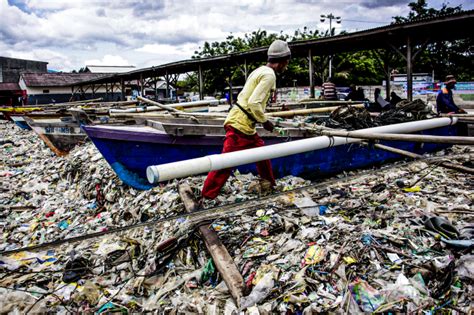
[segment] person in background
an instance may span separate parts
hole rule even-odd
[[[131,96],[131,100],[136,100],[139,95],[140,97],[140,93],[137,86],[134,86],[132,90]]]
[[[397,95],[393,90],[390,95],[391,96],[390,101],[391,106],[394,108],[396,105],[398,103],[403,99]]]
[[[349,94],[345,97],[345,101],[357,101],[357,93],[356,86],[353,84],[350,85],[350,90]]]
[[[365,101],[365,96],[362,87],[360,87],[356,89],[356,85],[352,84],[350,86],[351,91],[345,99],[347,101]]]
[[[237,97],[237,101],[229,112],[225,121],[224,126],[226,133],[222,153],[237,151],[264,146],[264,142],[259,136],[256,131],[256,125],[260,124],[268,131],[272,132],[274,128],[273,123],[265,117],[264,113],[268,102],[272,94],[276,89],[276,73],[281,73],[287,68],[291,55],[287,42],[280,40],[275,40],[270,46],[267,53],[268,60],[267,64],[256,69],[249,76],[242,90]],[[215,199],[231,174],[232,169],[224,169],[210,172],[205,181],[202,189],[200,202],[201,206],[204,199]],[[270,160],[257,162],[257,170],[261,178],[269,182],[272,187],[276,185]]]
[[[332,81],[332,78],[329,77],[325,83],[323,83],[322,88],[322,93],[325,100],[337,100],[336,86],[335,85]]]
[[[461,109],[454,103],[452,90],[455,88],[456,81],[454,75],[447,75],[444,82],[445,86],[439,92],[436,99],[437,109],[438,114],[443,113],[467,113],[462,109]]]
[[[375,103],[379,106],[382,111],[390,109],[390,103],[384,99],[381,95],[381,91],[380,88],[376,88],[374,92],[374,97]]]
[[[364,101],[366,100],[363,88],[361,87],[360,86],[357,90],[357,100],[360,101]]]

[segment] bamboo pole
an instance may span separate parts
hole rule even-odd
[[[168,111],[169,112],[179,113],[180,111],[174,108],[167,105],[162,104],[158,102],[156,102],[140,96],[137,96],[137,99],[145,103],[147,103],[158,107]]]
[[[41,107],[55,107],[62,106],[77,105],[81,105],[89,103],[92,103],[103,100],[101,99],[103,98],[97,98],[93,99],[78,101],[69,102],[59,103],[40,104],[34,106]]]
[[[440,114],[441,117],[468,117],[472,118],[474,117],[474,113],[468,113],[466,114]]]
[[[372,140],[399,141],[419,142],[428,143],[456,144],[461,145],[474,145],[474,137],[450,136],[419,135],[410,134],[406,134],[376,133],[378,134],[355,131],[321,130],[322,135],[361,139]]]
[[[416,159],[423,159],[426,158],[422,155],[420,155],[415,153],[400,149],[380,144],[374,144],[374,147],[383,150],[401,155],[411,158]],[[438,164],[446,168],[470,174],[474,174],[474,170],[473,168],[469,168],[461,165],[455,164],[445,161],[439,162],[427,161],[427,163],[432,164]]]
[[[200,225],[198,229],[211,256],[216,267],[227,286],[232,296],[235,300],[238,306],[240,306],[240,301],[243,296],[245,287],[243,278],[229,253],[220,240],[216,232],[208,227],[208,225]],[[184,205],[187,212],[191,213],[198,210],[198,204],[194,198],[191,188],[188,184],[180,184],[178,190]]]
[[[329,107],[316,108],[308,109],[295,110],[285,111],[281,111],[264,114],[268,117],[292,117],[302,115],[307,115],[317,113],[322,113],[331,112],[340,107],[338,106],[333,106]],[[364,104],[358,104],[354,105],[350,105],[350,107],[359,108],[364,108]]]

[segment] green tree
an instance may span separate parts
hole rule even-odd
[[[473,62],[472,58],[473,46],[473,41],[471,37],[467,39],[451,41],[438,41],[427,45],[419,55],[414,63],[415,71],[420,72],[430,72],[434,71],[438,80],[443,80],[446,75],[451,74],[456,75],[458,80],[472,80],[473,76]],[[462,12],[462,6],[449,7],[447,3],[443,3],[440,9],[429,7],[426,0],[419,0],[414,2],[409,3],[410,11],[407,17],[397,16],[393,18],[395,23],[408,22],[424,18],[431,18],[449,14]],[[406,69],[403,61],[399,60],[400,68]]]

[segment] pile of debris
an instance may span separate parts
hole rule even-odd
[[[323,117],[313,116],[309,117],[304,121],[307,123],[316,123],[316,125],[321,126],[338,129],[355,130],[393,124],[426,119],[432,117],[432,113],[425,103],[422,100],[419,99],[412,101],[404,100],[398,103],[396,108],[385,111],[383,111],[377,116],[372,117],[369,111],[364,108],[346,107],[342,106],[338,108],[329,115],[329,117]]]
[[[2,137],[13,142],[2,144],[1,198],[3,239],[0,260],[0,304],[3,312],[138,312],[156,310],[167,312],[225,313],[231,314],[243,311],[249,314],[336,312],[437,312],[467,313],[472,310],[474,270],[472,208],[474,180],[472,176],[447,170],[421,161],[387,166],[381,169],[347,173],[334,178],[312,183],[295,177],[279,179],[276,193],[263,196],[253,175],[235,173],[217,200],[206,205],[210,220],[204,223],[217,233],[233,258],[245,281],[246,295],[238,304],[231,297],[227,287],[196,230],[197,226],[180,201],[177,181],[146,191],[139,191],[123,186],[91,144],[76,148],[68,157],[55,157],[34,134],[3,124]],[[471,161],[474,153],[467,147],[455,147],[445,152],[460,161]],[[183,179],[198,195],[204,176]],[[50,242],[48,246],[30,247]],[[79,237],[68,242],[63,239]]]

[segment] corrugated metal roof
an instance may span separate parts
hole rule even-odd
[[[101,73],[22,73],[21,76],[25,83],[29,87],[48,87],[65,86],[69,86],[77,84],[85,81],[98,79],[107,76],[107,74]]]
[[[21,89],[18,84],[19,83],[0,83],[0,91],[21,91]]]
[[[301,40],[288,43],[293,57],[306,57],[310,48],[313,55],[328,55],[342,52],[368,50],[381,48],[400,47],[406,45],[407,37],[411,38],[412,45],[420,45],[427,41],[431,42],[441,40],[453,40],[472,37],[472,31],[474,24],[474,9],[430,18],[423,18],[408,22],[395,23],[380,27],[356,32],[308,40]],[[268,47],[261,47],[242,52],[232,53],[213,57],[190,59],[147,68],[139,69],[120,74],[112,74],[105,78],[89,81],[84,84],[126,81],[144,77],[161,76],[167,74],[183,73],[193,71],[197,71],[200,67],[202,70],[239,64],[248,61],[265,61]]]
[[[123,73],[135,70],[135,66],[111,66],[91,65],[86,65],[86,70],[88,70],[92,73]]]

